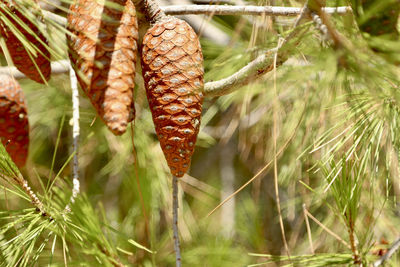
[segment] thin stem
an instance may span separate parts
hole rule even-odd
[[[47,212],[44,211],[43,204],[30,187],[27,181],[21,177],[20,176],[17,182],[28,195],[31,200],[32,204],[37,208],[42,215],[47,216]]]
[[[210,216],[223,205],[233,198],[234,196],[240,192],[251,183],[255,180],[261,177],[262,178],[266,171],[273,162],[273,160],[271,160],[259,171],[250,179],[236,190],[235,192],[230,195],[221,202],[212,210],[208,213],[206,217]],[[287,147],[290,143],[294,137],[299,127],[301,122],[304,115],[304,110],[303,108],[303,112],[299,121],[291,136],[288,139],[277,153],[276,157],[279,157]]]
[[[202,14],[211,15],[244,15],[267,16],[297,16],[301,14],[302,8],[294,7],[270,6],[234,6],[212,5],[174,5],[170,6],[164,6],[160,8],[168,15],[189,15],[187,14],[196,15]],[[336,14],[343,15],[351,13],[352,11],[351,7],[347,6],[342,6],[340,7],[330,7],[321,9],[325,12],[329,14]]]
[[[3,174],[0,174],[0,177],[5,180],[8,181],[14,180],[22,189],[28,196],[31,201],[32,204],[36,207],[37,211],[39,211],[41,215],[51,218],[51,216],[45,211],[43,203],[41,201],[33,191],[28,184],[27,180],[24,179],[21,174],[16,174],[11,177],[9,177]]]
[[[307,216],[313,220],[316,223],[324,230],[328,233],[333,237],[335,238],[344,245],[348,248],[351,249],[351,246],[339,236],[336,234],[323,224],[317,219],[306,209],[304,211],[306,212]]]
[[[222,5],[226,4],[231,5],[235,5],[234,1],[226,0],[193,0],[192,2],[197,5],[205,5],[209,4],[216,5]]]
[[[275,196],[278,213],[279,221],[281,232],[282,238],[286,252],[288,257],[290,261],[290,253],[285,234],[285,230],[283,220],[281,209],[279,193],[278,175],[277,156],[277,126],[278,98],[276,80],[277,79],[276,74],[276,65],[278,57],[278,51],[276,51],[274,58],[273,68],[274,82],[274,93],[273,116],[273,140],[274,162],[274,182]],[[280,46],[283,40],[280,40],[278,46]]]
[[[165,19],[166,15],[162,9],[161,9],[156,0],[133,0],[133,2],[138,11],[144,14],[149,22],[154,24],[155,23],[159,21]]]
[[[144,219],[145,221],[145,229],[147,241],[151,240],[150,239],[149,222],[145,206],[145,204],[142,192],[139,176],[138,170],[137,155],[135,147],[134,138],[135,133],[134,130],[134,120],[131,124],[131,139],[133,150],[132,150],[134,162],[134,166],[136,183],[138,188],[140,202]]]
[[[309,221],[307,213],[306,205],[304,202],[302,206],[303,208],[303,213],[305,220],[307,231],[310,247],[311,253],[314,254],[315,254],[314,248],[313,245],[312,237],[311,232]]]
[[[216,44],[224,47],[229,45],[231,41],[231,36],[224,31],[220,28],[216,27],[211,21],[213,17],[213,13],[208,15],[201,16],[185,15],[181,15],[180,18],[186,21],[197,33],[199,37],[209,40]],[[191,0],[169,0],[168,3],[171,4],[167,6],[178,5],[182,5],[186,6],[191,4]]]
[[[173,228],[174,248],[176,256],[176,265],[177,267],[181,267],[181,260],[180,243],[179,239],[178,220],[178,178],[175,176],[173,176],[172,186],[173,188]]]
[[[354,230],[354,222],[350,212],[350,216],[348,216],[348,228],[349,238],[351,249],[353,254],[354,264],[359,264],[360,262],[360,258],[357,247],[355,235]]]
[[[62,60],[58,61],[55,61],[51,63],[52,74],[59,74],[69,72],[70,68],[69,60]],[[16,67],[12,67],[11,66],[7,67],[0,67],[0,74],[7,74],[12,76],[16,79],[21,79],[26,77],[22,72],[18,71]]]
[[[242,15],[265,16],[296,16],[302,14],[302,8],[294,7],[270,6],[229,6],[207,5],[180,5],[156,6],[154,0],[134,0],[135,5],[139,12],[150,14],[149,16],[155,18],[153,13],[162,12],[166,15],[198,15],[202,14],[209,15]],[[342,15],[351,14],[352,10],[350,6],[341,6],[337,7],[328,7],[322,8],[322,11],[327,14],[333,14]],[[43,15],[47,18],[56,22],[63,26],[66,25],[66,18],[63,17],[48,11],[43,11]],[[146,2],[148,7],[149,11],[146,11]]]
[[[70,65],[70,81],[72,93],[73,113],[73,154],[74,152],[73,159],[73,185],[72,194],[70,200],[70,202],[65,208],[66,211],[70,211],[70,204],[73,204],[76,198],[80,191],[79,170],[78,152],[79,148],[79,138],[80,134],[79,117],[80,119],[79,110],[79,97],[78,84],[75,72]]]
[[[100,245],[98,245],[98,247],[104,254],[105,255],[110,258],[109,260],[111,264],[115,267],[125,267],[125,266],[118,257],[118,255],[114,255],[109,251],[105,248]]]
[[[286,61],[287,57],[286,55],[281,55],[278,60],[274,61],[273,55],[286,44],[300,33],[299,26],[301,22],[308,12],[306,5],[301,10],[298,17],[294,23],[292,32],[284,39],[280,41],[276,47],[259,56],[235,73],[228,77],[214,82],[207,82],[204,87],[204,93],[208,96],[219,96],[228,94],[261,77],[272,70],[276,67],[282,65]]]

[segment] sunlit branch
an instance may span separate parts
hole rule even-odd
[[[216,81],[206,83],[204,87],[204,92],[206,96],[219,96],[223,95],[228,94],[240,88],[261,77],[265,74],[271,71],[274,67],[274,59],[273,55],[286,44],[300,33],[299,26],[300,22],[306,15],[307,9],[303,7],[302,11],[296,20],[293,27],[293,31],[274,48],[259,56],[237,72],[226,78]],[[275,66],[277,67],[281,65],[286,61],[287,57],[283,55],[278,58]]]
[[[167,15],[198,15],[202,14],[209,15],[243,15],[266,16],[296,16],[300,15],[302,8],[298,7],[265,6],[230,6],[208,5],[171,5],[167,6],[160,6],[159,8]],[[342,6],[338,7],[326,7],[321,10],[328,14],[334,14],[343,15],[352,13],[352,10],[350,6]],[[66,18],[47,11],[43,11],[44,16],[62,25],[66,25]],[[145,1],[137,1],[139,4],[138,10],[143,12],[140,6],[144,4]],[[154,3],[152,0],[150,3]],[[152,9],[156,11],[156,8]]]
[[[65,210],[70,212],[70,204],[74,203],[76,198],[80,191],[79,170],[79,163],[78,159],[79,143],[80,130],[79,121],[79,97],[78,84],[75,72],[70,65],[70,81],[72,93],[73,113],[73,151],[74,155],[73,156],[73,185],[72,194],[70,199],[70,203],[66,206]]]
[[[214,43],[222,46],[226,46],[230,45],[231,40],[231,36],[222,29],[213,24],[211,20],[213,16],[207,15],[179,15],[180,19],[182,19],[189,23],[192,27],[198,34],[200,36],[206,39],[210,40]],[[159,0],[160,6],[181,5],[192,5],[192,1],[188,0]]]
[[[235,73],[226,78],[216,81],[209,82],[205,83],[204,90],[205,95],[211,97],[216,96],[220,96],[228,94],[236,90],[240,87],[245,86],[259,77],[273,69],[273,57],[272,52],[276,52],[278,48],[274,48],[269,51],[269,53],[266,53],[259,56],[254,60],[249,63],[244,67]],[[280,66],[280,63],[276,64]]]
[[[277,50],[281,48],[291,39],[297,35],[300,31],[296,27],[293,31],[281,44],[274,48],[259,56],[244,67],[235,73],[226,78],[217,81],[213,81],[205,83],[204,90],[205,95],[211,97],[225,95],[230,93],[246,85],[267,73],[273,69],[273,56]],[[68,71],[68,67],[62,66],[62,64],[54,63],[54,70],[52,65],[52,70],[59,73]],[[278,67],[286,61],[286,57],[282,56],[276,61]],[[11,71],[16,74],[13,76],[17,78],[22,78],[22,74],[15,70]],[[298,21],[306,15],[303,13],[298,12],[300,15],[295,24],[297,27]],[[0,73],[4,72],[8,72],[7,68],[0,68]],[[169,6],[173,8],[177,6]],[[46,16],[49,12],[45,12]],[[209,7],[215,7],[214,5]],[[337,9],[342,10],[338,8]]]
[[[52,74],[58,74],[65,73],[69,71],[69,60],[59,60],[61,61],[56,61],[51,63]],[[21,79],[26,77],[22,72],[18,71],[16,67],[0,67],[0,74],[7,74],[12,76],[16,79]]]
[[[78,149],[79,131],[80,133],[79,124],[79,93],[75,74],[71,68],[71,74],[70,72],[71,80],[72,97],[73,107],[73,149],[74,153],[73,160],[73,187],[72,194],[70,202],[73,203],[80,189],[79,177],[78,172],[79,167],[78,160]],[[59,60],[61,61],[52,62],[51,65],[52,70],[52,74],[63,73],[70,71],[70,65],[69,60]],[[33,203],[38,209],[42,210],[43,205],[30,188],[25,180],[15,179],[23,188],[31,198]],[[0,67],[0,74],[7,74],[12,76],[17,79],[21,79],[26,77],[23,73],[17,70],[16,67]],[[67,205],[66,210],[69,210],[69,205]]]
[[[302,8],[298,7],[291,7],[269,6],[231,6],[209,5],[177,5],[173,6],[164,6],[160,8],[168,15],[189,15],[187,14],[196,15],[200,14],[213,15],[245,15],[268,16],[298,16],[301,12]],[[347,6],[342,6],[340,7],[327,7],[322,10],[325,12],[331,14],[338,14],[342,15],[351,13],[352,11],[351,7]]]
[[[231,5],[235,5],[235,3],[234,1],[226,0],[193,0],[192,2],[195,4],[202,5],[211,4],[216,5],[220,4],[218,5],[226,4]]]

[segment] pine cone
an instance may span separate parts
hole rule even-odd
[[[12,159],[18,167],[21,167],[25,164],[28,152],[29,140],[29,126],[26,106],[24,100],[24,95],[22,90],[18,83],[10,76],[2,74],[0,77],[0,138],[7,151]]]
[[[26,50],[22,43],[7,25],[5,22],[0,19],[0,34],[4,37],[7,48],[8,51],[16,68],[23,73],[29,78],[39,83],[44,83],[50,79],[51,70],[50,61],[50,53],[48,49],[48,42],[43,34],[34,23],[33,23],[19,11],[16,6],[10,6],[9,1],[1,0],[3,4],[7,5],[10,9],[14,16],[11,16],[5,12],[3,12],[3,16],[8,19],[35,49],[36,53],[36,56]],[[36,34],[33,35],[23,28],[18,21],[16,21],[15,16],[19,18],[27,27]]]
[[[93,105],[110,130],[117,135],[123,134],[126,130],[127,124],[134,119],[135,114],[133,97],[136,57],[138,33],[138,28],[135,8],[131,0],[113,0],[107,1],[107,6],[93,0],[77,0],[71,5],[68,17],[68,29],[77,37],[69,38],[69,55],[81,87],[90,99]]]
[[[203,79],[203,57],[199,40],[193,29],[184,21],[171,17],[164,21],[159,22],[147,31],[143,39],[142,62],[142,70],[145,82],[146,91],[157,135],[168,164],[173,175],[181,178],[189,167],[200,125],[200,118],[202,110],[203,95],[201,91],[204,84]]]

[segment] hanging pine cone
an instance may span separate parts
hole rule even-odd
[[[138,30],[135,8],[131,0],[117,0],[107,1],[106,5],[95,0],[77,0],[72,3],[68,17],[68,29],[77,37],[69,38],[69,55],[81,87],[87,95],[100,116],[112,132],[117,135],[123,134],[126,130],[127,124],[134,119],[135,114],[133,96],[136,58]]]
[[[2,74],[0,76],[0,138],[2,143],[5,147],[10,156],[17,166],[21,167],[25,164],[28,152],[29,140],[29,128],[26,105],[25,104],[23,91],[17,82],[12,77]]]
[[[2,4],[8,5],[13,16],[3,11],[3,16],[9,20],[21,34],[25,37],[27,42],[31,44],[35,48],[36,56],[23,47],[24,45],[2,19],[0,19],[0,34],[5,40],[8,52],[9,53],[16,68],[23,73],[29,78],[39,83],[44,83],[50,79],[51,70],[50,61],[50,53],[48,49],[48,43],[45,37],[38,27],[19,11],[18,12],[18,7],[10,5],[8,1],[2,0]],[[29,33],[25,28],[20,25],[16,18],[20,19],[34,34]],[[41,23],[38,18],[38,23]]]
[[[203,85],[203,58],[198,37],[194,31],[185,21],[172,17],[168,17],[164,21],[156,23],[153,27],[148,30],[143,39],[142,62],[142,70],[145,82],[146,91],[157,135],[168,164],[173,175],[181,178],[189,167],[200,125],[203,96],[201,92]]]

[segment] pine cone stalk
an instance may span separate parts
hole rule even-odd
[[[68,17],[68,29],[76,36],[72,37],[68,36],[69,54],[72,64],[76,72],[79,83],[82,89],[90,99],[98,114],[112,132],[117,135],[123,134],[126,130],[127,124],[134,119],[135,114],[133,96],[138,32],[138,28],[135,8],[131,0],[113,0],[107,1],[77,0],[72,3]]]
[[[152,113],[153,120],[159,141],[172,174],[181,178],[188,170],[199,130],[203,96],[201,90],[204,84],[203,77],[204,73],[203,66],[203,58],[198,37],[194,31],[185,21],[172,17],[166,17],[148,30],[143,39],[142,58],[142,71],[144,78],[147,96]]]

